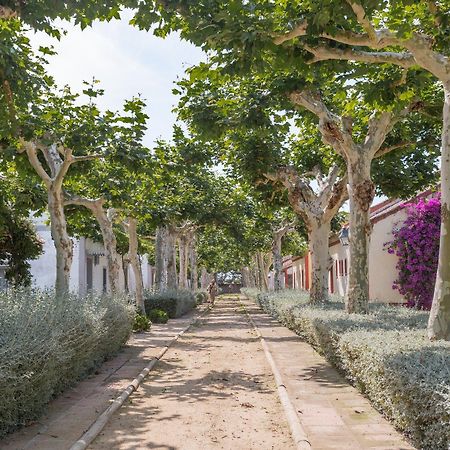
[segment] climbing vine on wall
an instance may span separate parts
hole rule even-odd
[[[438,262],[440,229],[440,193],[429,199],[420,199],[414,203],[408,203],[403,206],[407,209],[407,218],[402,224],[393,230],[393,240],[385,244],[389,253],[394,254],[399,258],[397,264],[398,276],[392,287],[400,292],[406,298],[408,306],[423,309],[430,309],[432,301]]]

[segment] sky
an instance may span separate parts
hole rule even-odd
[[[53,45],[57,55],[46,57],[49,62],[47,70],[61,86],[67,84],[76,91],[81,91],[83,81],[90,81],[94,77],[102,82],[98,85],[106,91],[99,103],[100,108],[116,110],[121,108],[124,100],[139,94],[147,101],[147,112],[150,117],[148,124],[149,128],[143,144],[151,147],[156,138],[170,139],[175,116],[171,111],[177,102],[177,97],[171,93],[177,78],[183,77],[185,69],[206,59],[205,54],[198,48],[181,39],[175,33],[165,39],[157,38],[150,32],[140,31],[128,24],[128,17],[124,16],[121,20],[94,23],[93,27],[82,30],[66,22],[60,24],[68,33],[59,41],[50,37],[44,33],[30,33],[31,42],[34,47]]]
[[[179,34],[173,34],[164,39],[153,36],[152,32],[140,31],[127,23],[131,15],[125,12],[121,20],[94,23],[92,27],[83,30],[66,22],[61,22],[61,27],[68,31],[59,41],[41,32],[30,34],[32,44],[36,49],[41,45],[54,47],[57,55],[46,57],[49,63],[47,70],[61,87],[67,83],[73,90],[80,91],[83,87],[83,81],[90,81],[94,77],[100,81],[100,87],[104,89],[105,93],[98,103],[101,108],[115,110],[121,109],[124,100],[139,94],[146,100],[147,106],[146,112],[149,116],[148,130],[143,143],[151,148],[154,141],[159,138],[170,140],[176,118],[172,110],[177,103],[177,98],[172,92],[176,80],[182,78],[186,69],[191,66],[206,60],[206,56],[200,49],[189,43],[180,39]],[[381,201],[385,197],[377,197],[374,203]],[[348,210],[348,206],[344,205],[344,210]]]

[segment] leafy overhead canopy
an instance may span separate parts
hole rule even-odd
[[[416,113],[400,124],[388,136],[384,147],[399,146],[399,150],[373,163],[375,180],[379,193],[392,196],[407,196],[436,182],[439,145],[440,110],[442,105],[440,86],[425,73],[419,86],[391,83],[390,95],[384,98],[378,93],[383,91],[381,83],[389,80],[390,71],[361,71],[357,66],[343,74],[337,74],[330,70],[303,72],[282,70],[265,75],[252,71],[249,76],[231,76],[224,74],[218,64],[201,64],[189,71],[188,77],[180,82],[178,91],[181,96],[179,107],[179,117],[186,121],[193,133],[216,150],[219,158],[230,168],[233,175],[267,188],[267,184],[261,184],[265,174],[281,166],[293,166],[299,174],[305,174],[317,168],[326,173],[331,165],[337,162],[343,167],[343,162],[330,147],[323,144],[317,128],[318,118],[307,111],[296,107],[289,99],[287,94],[301,90],[309,90],[326,102],[330,111],[344,117],[351,117],[352,135],[357,143],[365,139],[369,120],[374,110],[400,110],[412,102],[419,104],[420,114]],[[397,170],[395,180],[391,175]]]

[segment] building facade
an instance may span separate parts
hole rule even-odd
[[[370,218],[372,226],[369,248],[369,293],[370,301],[394,304],[404,303],[404,298],[398,291],[393,289],[392,286],[398,275],[396,267],[397,263],[397,256],[388,253],[384,244],[392,240],[392,231],[406,219],[406,212],[403,207],[404,201],[397,199],[384,201],[372,207],[370,211]],[[346,292],[349,267],[349,248],[344,239],[340,239],[339,235],[331,235],[329,243],[330,262],[329,277],[329,292],[343,297]],[[289,256],[284,258],[283,262],[284,280],[284,287],[294,289],[309,290],[311,285],[311,255],[309,251],[307,254],[301,257]],[[433,195],[429,190],[416,197],[429,197]]]
[[[103,245],[82,237],[78,239],[73,239],[73,259],[70,276],[70,290],[81,295],[85,295],[88,291],[109,292],[108,268]],[[54,288],[56,276],[56,252],[51,235],[50,227],[47,222],[47,217],[33,218],[37,232],[43,243],[43,253],[38,259],[30,261],[32,280],[32,285],[41,289]],[[148,262],[147,258],[144,254],[141,258],[141,268],[143,276],[144,288],[151,289],[153,285],[154,269]],[[125,269],[120,272],[119,287],[124,290],[126,281],[130,292],[135,291],[135,281],[132,269],[128,264]]]

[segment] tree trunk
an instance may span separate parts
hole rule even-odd
[[[119,291],[118,287],[120,268],[119,256],[117,252],[117,242],[113,227],[113,222],[108,216],[108,212],[104,209],[102,204],[97,202],[92,210],[92,211],[100,227],[107,260],[108,274],[109,284],[111,293],[115,293]]]
[[[189,253],[190,265],[191,287],[192,291],[197,291],[198,289],[198,259],[196,245],[196,238],[194,234],[193,238],[190,243]]]
[[[264,253],[262,252],[257,252],[257,259],[258,269],[259,281],[260,289],[266,291],[268,291],[268,273],[266,265],[264,259]]]
[[[209,283],[209,276],[206,268],[204,267],[202,267],[201,272],[201,289],[204,290],[208,287]]]
[[[156,289],[160,292],[164,292],[167,288],[167,275],[168,255],[167,244],[168,232],[167,227],[158,227],[156,233],[155,254],[156,252],[155,265],[155,283]]]
[[[167,244],[166,250],[167,252],[167,288],[171,290],[176,290],[178,286],[177,285],[177,276],[176,253],[176,240],[177,234],[173,227],[169,226],[166,240]]]
[[[432,306],[430,313],[428,325],[428,335],[431,340],[441,339],[450,340],[450,80],[444,86],[445,100],[443,114],[442,146],[441,153],[441,224],[440,241],[439,258],[437,275]]]
[[[189,238],[185,235],[181,235],[178,241],[179,245],[179,279],[178,284],[181,289],[188,289],[188,272],[189,250]]]
[[[122,254],[122,267],[124,278],[124,291],[127,293],[129,293],[128,271],[129,262],[128,257],[124,257]]]
[[[245,288],[249,288],[254,287],[252,284],[250,272],[249,268],[245,266],[246,267],[242,267],[241,271],[242,277],[242,286]]]
[[[314,304],[323,303],[327,302],[329,299],[328,284],[328,274],[330,262],[329,247],[329,238],[331,227],[330,222],[318,223],[316,222],[311,225],[309,233],[309,247],[311,254],[311,273],[312,275],[310,295],[310,302]]]
[[[67,232],[67,226],[64,208],[64,198],[62,189],[53,185],[48,188],[48,209],[50,217],[51,233],[54,243],[56,251],[56,276],[55,289],[57,297],[63,295],[69,291],[69,286],[70,272],[73,256],[73,243]]]
[[[282,289],[282,257],[281,253],[282,241],[282,236],[277,236],[273,242],[272,249],[273,257],[274,279],[274,291],[277,292]]]
[[[143,291],[143,281],[139,258],[138,255],[138,247],[137,224],[137,219],[129,217],[127,226],[128,230],[129,245],[129,249],[128,253],[135,280],[135,291],[136,303],[137,307],[141,314],[145,314],[145,307]]]
[[[350,205],[349,226],[349,239],[350,251],[349,272],[346,299],[346,308],[349,313],[368,313],[369,291],[368,262],[371,227],[369,212],[375,193],[375,187],[370,176],[371,161],[359,155],[357,163],[348,162],[349,192]]]

